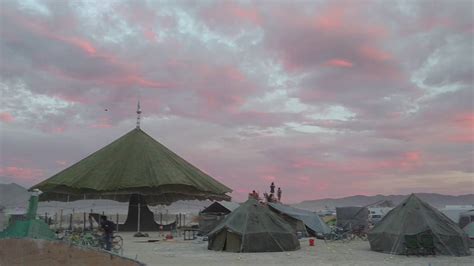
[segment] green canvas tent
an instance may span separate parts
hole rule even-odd
[[[376,251],[394,254],[406,254],[406,240],[416,238],[422,235],[431,235],[436,253],[455,256],[463,256],[471,254],[469,248],[467,235],[451,220],[439,211],[420,199],[412,193],[408,198],[387,214],[368,234],[371,250]]]
[[[236,252],[273,252],[290,251],[299,249],[300,245],[295,233],[291,227],[281,218],[266,206],[254,199],[250,199],[232,212],[211,231],[208,235],[209,239],[208,246],[209,250]]]
[[[322,220],[316,213],[305,210],[300,209],[278,203],[268,203],[270,209],[281,215],[296,231],[302,231],[304,236],[305,231],[312,236],[318,236],[322,237],[326,234],[330,233],[330,228]],[[301,228],[300,223],[303,227]]]
[[[233,191],[183,159],[137,127],[118,139],[91,155],[31,188],[41,190],[40,200],[70,201],[84,199],[110,199],[118,201],[127,202],[132,194],[140,194],[148,204],[169,204],[177,200],[207,199],[216,200],[231,200],[227,193]]]

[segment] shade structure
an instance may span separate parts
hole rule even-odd
[[[330,229],[319,216],[315,213],[309,211],[296,208],[277,203],[269,203],[270,208],[280,214],[284,214],[302,222],[305,226],[309,234],[313,236],[320,235],[324,235],[330,233]]]
[[[291,251],[301,248],[293,228],[266,206],[254,199],[250,199],[232,212],[208,234],[209,239],[208,246],[209,250],[236,252],[272,252]]]
[[[199,213],[199,229],[200,233],[205,235],[214,229],[218,225],[220,221],[224,219],[227,215],[240,206],[238,203],[232,202],[222,201],[220,202],[216,201],[211,204]]]
[[[369,232],[368,237],[371,249],[377,251],[394,254],[405,254],[407,244],[406,240],[415,237],[428,234],[432,236],[434,246],[437,254],[441,254],[455,256],[463,256],[472,254],[470,253],[467,235],[453,221],[436,209],[420,199],[414,194],[412,194],[398,206],[392,210]]]
[[[364,229],[368,228],[368,207],[337,207],[336,212],[337,226],[341,227],[347,230],[357,229],[364,228]]]
[[[231,200],[227,193],[233,191],[192,165],[141,130],[137,127],[115,141],[73,165],[31,188],[41,190],[40,200],[72,201],[82,199],[110,199],[124,202],[129,201],[131,194],[137,194],[142,195],[145,201],[150,205],[161,204],[170,204],[177,200],[207,199],[214,200]]]

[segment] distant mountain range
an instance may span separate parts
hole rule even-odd
[[[304,201],[296,204],[292,204],[294,207],[313,211],[322,210],[327,208],[332,209],[336,207],[349,206],[367,206],[375,203],[390,202],[397,205],[409,195],[383,195],[367,196],[357,195],[353,196],[335,199],[330,198],[315,200]],[[41,211],[46,211],[50,212],[54,209],[60,208],[69,209],[73,208],[77,211],[87,211],[91,209],[103,211],[111,208],[121,212],[127,213],[128,203],[123,203],[107,200],[87,200],[67,203],[63,202],[44,202],[39,205]],[[0,184],[0,205],[9,208],[13,208],[17,207],[26,208],[30,194],[27,189],[15,183],[5,184]],[[431,193],[417,193],[415,194],[436,208],[441,208],[447,205],[474,205],[474,194],[469,194],[457,196],[446,195]],[[194,212],[207,206],[212,202],[209,201],[178,201],[167,207],[152,207],[153,210],[158,211],[168,210],[171,212]]]
[[[292,206],[303,209],[314,211],[327,209],[334,209],[335,207],[352,206],[367,206],[378,202],[389,201],[396,205],[397,205],[409,195],[381,195],[369,196],[358,195],[347,197],[334,199],[330,198],[315,200],[304,201],[300,203],[294,204]],[[474,194],[469,194],[457,196],[445,195],[433,193],[414,193],[419,197],[433,206],[441,209],[447,205],[474,205]]]

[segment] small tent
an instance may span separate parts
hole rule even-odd
[[[367,207],[337,207],[336,210],[336,214],[337,226],[347,229],[347,230],[352,229],[357,229],[361,227],[368,229],[368,224],[369,212]]]
[[[219,251],[242,252],[273,252],[290,251],[299,249],[300,245],[295,233],[291,227],[281,218],[266,206],[254,199],[249,199],[238,208],[231,213],[208,234],[209,238],[208,249]]]
[[[216,201],[211,204],[199,213],[199,229],[202,234],[206,234],[216,227],[217,224],[227,216],[227,215],[240,206],[238,203],[232,202],[222,201],[220,202]]]
[[[288,221],[285,217],[290,217],[295,220],[300,222],[298,223],[289,223],[299,232],[298,224],[302,223],[304,227],[303,229],[309,233],[309,235],[314,236],[327,234],[330,232],[330,228],[325,224],[317,214],[309,211],[296,208],[277,203],[269,203],[270,209],[274,211],[283,216],[284,219]]]
[[[467,235],[453,221],[439,211],[417,197],[416,195],[412,194],[399,205],[387,214],[368,234],[371,250],[376,251],[394,254],[405,254],[406,243],[406,239],[416,236],[428,234],[432,235],[433,243],[436,253],[446,255],[459,256],[470,255]]]

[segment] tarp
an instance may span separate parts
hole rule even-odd
[[[203,210],[202,209],[201,213],[222,213],[227,214],[231,212],[240,206],[238,203],[232,202],[222,201],[220,202],[216,201],[211,204]]]
[[[346,229],[357,229],[361,227],[368,228],[368,207],[337,207],[336,210],[336,214],[337,226],[342,227]]]
[[[219,223],[220,221],[224,219],[226,215],[227,215],[240,206],[238,203],[232,202],[223,201],[219,202],[215,201],[199,213],[199,230],[202,234],[206,234],[213,230]]]
[[[270,208],[271,208],[279,213],[285,214],[304,223],[304,224],[309,230],[312,235],[315,235],[315,233],[326,234],[330,232],[330,229],[322,220],[317,214],[312,212],[296,208],[277,203],[269,203]]]
[[[242,252],[268,252],[289,251],[299,249],[300,245],[292,228],[280,217],[266,206],[254,199],[249,199],[238,208],[231,213],[213,230],[208,234],[209,238],[208,249],[219,251]]]
[[[390,212],[369,232],[368,237],[371,249],[377,251],[394,254],[405,254],[405,236],[416,236],[425,233],[429,233],[433,236],[436,253],[439,254],[458,256],[471,255],[469,248],[467,236],[462,229],[446,216],[436,209],[420,199],[416,195],[412,194],[405,200]]]
[[[150,205],[160,204],[169,204],[177,200],[205,199],[218,200],[231,200],[227,193],[233,191],[192,165],[151,137],[139,128],[135,128],[110,144],[75,164],[31,188],[41,190],[40,200],[71,201],[81,199],[110,199],[124,202],[128,201],[131,194],[142,194]]]

